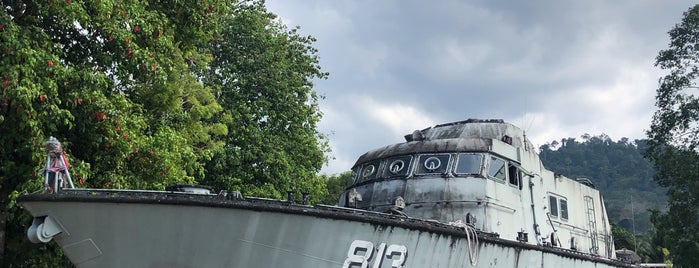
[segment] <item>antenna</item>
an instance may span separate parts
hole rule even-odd
[[[524,101],[524,110],[522,114],[522,123],[521,125],[524,133],[526,134],[532,125],[535,120],[534,118],[531,118],[528,123],[527,121],[528,107],[528,100],[525,96]]]
[[[529,129],[526,129],[526,118],[528,106],[528,101],[526,96],[524,99],[524,110],[522,114],[522,123],[521,125],[523,129],[523,133],[527,133],[525,132]]]

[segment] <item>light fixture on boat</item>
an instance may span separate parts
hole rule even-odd
[[[404,198],[403,198],[400,196],[399,196],[394,199],[394,206],[401,209],[401,210],[405,208],[405,205]]]
[[[347,193],[348,202],[347,202],[349,207],[353,207],[356,208],[359,201],[362,201],[362,195],[355,189],[357,188],[353,188]]]
[[[522,242],[528,242],[528,233],[526,233],[522,228],[522,231],[518,232],[517,235],[517,241]]]
[[[398,196],[393,200],[394,205],[389,209],[388,213],[396,215],[405,216],[407,216],[404,211],[405,205],[404,199],[400,196]]]
[[[472,214],[471,213],[467,213],[466,216],[466,224],[473,225],[475,226],[476,221],[476,217]]]

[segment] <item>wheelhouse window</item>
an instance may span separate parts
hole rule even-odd
[[[410,165],[412,158],[411,156],[399,156],[397,157],[393,157],[389,158],[385,161],[386,165],[385,171],[383,176],[385,177],[408,176],[410,169]]]
[[[550,216],[553,218],[559,218],[562,220],[567,221],[569,218],[569,213],[568,209],[567,200],[565,197],[550,195],[549,196],[549,202]]]
[[[379,173],[379,167],[380,161],[376,160],[374,161],[368,162],[362,166],[362,167],[359,173],[359,178],[358,182],[362,182],[372,180],[377,178],[377,174]]]
[[[455,173],[460,175],[465,174],[481,174],[481,168],[484,156],[482,154],[470,153],[463,153],[458,155],[458,159],[456,164]]]
[[[358,183],[359,181],[360,176],[359,175],[359,171],[361,166],[360,166],[352,169],[351,173],[352,183]]]
[[[559,200],[560,208],[560,216],[562,220],[568,220],[568,211],[567,200],[565,199],[561,199]]]
[[[558,198],[554,196],[550,195],[549,196],[549,204],[550,216],[554,218],[557,218],[559,214],[558,207]]]
[[[488,169],[488,176],[495,179],[502,181],[505,181],[506,177],[506,162],[503,160],[499,158],[493,157],[491,157]]]
[[[442,174],[446,172],[449,163],[450,155],[446,154],[428,154],[426,155],[421,155],[418,157],[418,161],[416,169],[416,174],[420,175],[435,174]]]
[[[508,183],[512,186],[521,189],[521,173],[520,169],[516,166],[514,165],[510,165],[508,169]]]

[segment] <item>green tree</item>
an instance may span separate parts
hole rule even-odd
[[[198,81],[211,58],[210,45],[220,29],[220,18],[230,13],[231,1],[221,0],[193,1],[72,1],[68,0],[30,1],[4,1],[0,13],[0,154],[0,263],[7,267],[47,267],[65,262],[56,249],[44,250],[52,245],[28,245],[21,228],[30,222],[30,217],[15,206],[14,199],[20,194],[40,189],[42,181],[36,173],[44,159],[43,143],[52,135],[63,141],[75,183],[91,187],[157,189],[172,183],[191,183],[204,175],[203,165],[223,143],[215,141],[216,135],[225,135],[225,125],[212,121],[211,117],[222,109],[216,101],[211,88]]]
[[[353,181],[351,175],[351,171],[347,171],[342,173],[328,176],[327,175],[323,175],[327,182],[326,185],[327,190],[327,194],[321,199],[320,199],[318,203],[330,205],[337,205],[339,200],[340,195],[344,192],[348,185],[350,185]]]
[[[615,248],[618,250],[623,248],[633,250],[635,250],[636,246],[636,242],[634,236],[630,232],[623,228],[611,222],[610,227],[611,225],[612,234],[614,241]]]
[[[546,144],[540,147],[540,154],[543,164],[554,172],[559,173],[571,178],[589,178],[604,196],[605,204],[610,221],[628,230],[634,228],[637,233],[645,233],[651,229],[650,216],[648,209],[664,209],[666,201],[666,190],[653,181],[654,170],[652,164],[642,157],[646,147],[646,140],[636,140],[632,142],[625,138],[615,142],[605,135],[592,136],[588,135],[584,142],[578,142],[572,138],[565,139],[556,150],[552,150],[552,144]]]
[[[699,172],[699,155],[697,151],[699,143],[699,99],[696,94],[697,88],[696,80],[699,73],[699,14],[699,4],[690,8],[684,13],[680,23],[674,26],[669,32],[670,39],[669,48],[661,51],[656,59],[656,65],[669,72],[661,78],[656,95],[656,109],[650,129],[647,133],[649,140],[646,156],[653,162],[657,171],[656,180],[659,184],[668,188],[668,209],[666,213],[656,213],[652,218],[658,232],[662,237],[663,242],[675,264],[681,267],[691,267],[699,263],[699,210],[696,205],[699,201],[699,181],[696,176]]]
[[[328,74],[321,72],[316,49],[312,47],[313,37],[299,35],[298,28],[288,29],[276,19],[275,15],[266,10],[262,1],[253,1],[234,6],[233,15],[225,17],[222,23],[223,28],[215,44],[215,52],[211,67],[205,78],[205,83],[213,88],[218,102],[226,111],[217,119],[228,127],[228,133],[225,139],[225,146],[206,164],[207,176],[205,183],[219,188],[240,190],[246,195],[283,198],[289,190],[311,193],[312,202],[325,195],[325,179],[316,175],[326,160],[324,153],[328,150],[326,138],[315,129],[322,115],[318,108],[318,97],[312,88],[314,79],[326,78]]]
[[[287,29],[265,8],[263,1],[246,1],[239,3],[232,0],[178,1],[22,1],[3,1],[0,22],[0,182],[0,263],[8,267],[47,267],[68,264],[54,244],[30,245],[24,237],[24,228],[32,218],[14,204],[14,200],[20,194],[41,189],[42,180],[36,172],[44,159],[43,143],[52,135],[63,142],[75,183],[85,187],[159,189],[174,183],[198,183],[211,184],[221,189],[237,189],[251,195],[282,197],[286,190],[309,192],[318,200],[327,192],[325,178],[315,175],[326,159],[324,154],[328,149],[326,138],[315,130],[321,114],[318,108],[318,97],[312,89],[314,79],[328,77],[319,68],[317,52],[312,46],[314,38],[299,35],[296,29]]]

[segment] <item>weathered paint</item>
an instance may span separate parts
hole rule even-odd
[[[86,190],[65,190],[56,194],[38,194],[22,196],[17,201],[36,218],[28,234],[41,231],[42,221],[60,232],[53,238],[78,267],[335,267],[580,267],[635,267],[615,260],[610,230],[601,196],[598,191],[588,185],[554,174],[543,167],[533,146],[519,128],[498,120],[468,120],[433,127],[405,136],[408,142],[388,146],[363,154],[353,169],[355,183],[341,196],[340,205],[354,208],[301,206],[265,199],[224,198],[217,195],[151,191]],[[549,196],[557,197],[556,208],[569,211],[567,220],[562,213],[550,218]],[[527,233],[530,239],[524,243],[516,240],[519,232]],[[463,157],[464,172],[456,172],[458,158]],[[505,168],[503,177],[494,172],[500,164]],[[565,244],[572,239],[577,243],[574,250]],[[568,206],[559,205],[559,199],[566,200]],[[553,231],[559,239],[553,239]]]
[[[600,192],[588,185],[556,174],[544,168],[533,146],[522,130],[501,120],[468,120],[427,128],[406,136],[407,142],[387,146],[370,151],[359,157],[353,169],[355,181],[341,197],[340,205],[385,213],[394,207],[392,200],[399,196],[405,201],[403,212],[408,216],[445,222],[468,222],[467,215],[475,216],[476,222],[471,225],[484,232],[496,233],[505,239],[516,240],[519,232],[528,233],[529,243],[535,245],[551,245],[615,259],[610,228]],[[455,166],[462,153],[480,155],[484,157],[478,174],[459,174]],[[434,155],[448,155],[448,163],[443,163],[447,168],[436,173],[421,173],[422,158]],[[409,170],[397,176],[388,176],[391,161],[400,157],[410,159]],[[506,171],[501,179],[488,175],[489,169],[504,161]],[[349,192],[357,193],[362,199],[350,204]],[[556,208],[552,211],[549,200],[556,197]],[[592,202],[584,202],[589,197]],[[568,217],[562,215],[564,209]]]
[[[441,223],[366,211],[336,207],[310,207],[266,200],[230,200],[212,195],[179,194],[168,192],[147,192],[92,190],[66,190],[59,194],[21,196],[19,203],[35,217],[48,216],[60,223],[63,232],[54,238],[77,267],[309,267],[342,267],[352,243],[357,240],[372,242],[376,248],[383,244],[386,251],[392,245],[405,247],[407,251],[404,267],[471,267],[468,255],[469,244],[463,229]],[[632,267],[616,261],[582,254],[558,248],[539,246],[505,240],[483,232],[478,234],[479,253],[477,267]],[[382,267],[390,267],[396,255],[380,258]],[[370,261],[372,266],[377,259],[375,255]]]

